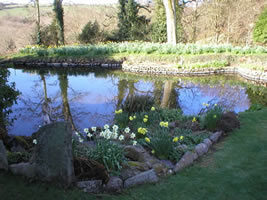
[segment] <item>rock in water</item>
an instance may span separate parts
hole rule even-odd
[[[59,122],[51,124],[41,127],[37,134],[37,146],[36,144],[34,155],[31,162],[35,165],[36,169],[35,170],[37,178],[44,181],[53,181],[58,182],[66,186],[68,186],[73,182],[75,177],[74,174],[73,158],[72,149],[72,130],[70,124],[63,122]]]
[[[0,170],[4,170],[7,171],[8,169],[8,163],[6,154],[6,150],[2,140],[0,140]]]

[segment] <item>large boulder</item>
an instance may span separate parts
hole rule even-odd
[[[118,178],[120,177],[115,177],[115,175],[113,178],[112,176],[106,186],[106,190],[109,192],[115,193],[120,192],[121,192],[121,191],[123,187],[123,183],[122,179]]]
[[[240,128],[240,122],[238,118],[236,113],[232,112],[229,112],[222,114],[222,116],[218,123],[217,128],[218,126],[218,129],[223,131],[224,132],[230,132],[237,128]]]
[[[54,181],[66,186],[70,185],[75,179],[74,172],[73,160],[72,149],[72,130],[70,124],[65,122],[59,122],[51,124],[42,127],[38,132],[37,137],[37,142],[32,160],[31,161],[35,166],[36,177],[41,180],[46,181]]]
[[[0,170],[4,170],[7,171],[8,169],[8,163],[6,154],[6,150],[2,140],[0,140]]]

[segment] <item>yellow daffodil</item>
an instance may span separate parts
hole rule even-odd
[[[134,119],[131,115],[129,118],[130,121],[133,121]]]
[[[136,116],[134,114],[133,119],[136,119]]]
[[[147,129],[145,128],[139,127],[138,129],[138,133],[143,134],[141,135],[145,135],[147,133]]]
[[[155,111],[155,107],[151,107],[151,111]]]
[[[150,139],[147,137],[145,137],[145,141],[148,143],[150,143]]]
[[[155,150],[152,150],[151,153],[154,154],[155,154]]]
[[[122,109],[118,109],[120,110],[115,110],[115,114],[121,114],[123,112]]]
[[[173,142],[178,142],[179,138],[178,137],[174,137],[173,140]]]
[[[146,123],[148,120],[149,119],[145,118],[142,120]]]
[[[162,127],[166,127],[167,129],[168,125],[168,122],[162,122],[164,121],[160,122],[160,126]]]
[[[144,118],[148,118],[148,115],[144,115]]]
[[[195,116],[192,120],[193,123],[197,121]]]
[[[184,138],[184,136],[180,136],[180,140],[183,140]]]
[[[215,116],[214,114],[213,118],[217,118],[216,114]]]

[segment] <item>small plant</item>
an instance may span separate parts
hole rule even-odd
[[[222,115],[223,111],[222,107],[215,104],[214,106],[209,106],[207,103],[207,111],[204,115],[201,121],[201,126],[205,128],[210,131],[214,131],[216,129],[217,125],[217,123],[220,119]]]
[[[170,121],[181,120],[182,118],[182,111],[178,109],[161,109],[159,110],[160,118],[163,121]]]
[[[148,137],[145,138],[146,143],[147,145],[151,150],[152,154],[153,154],[160,159],[169,159],[174,160],[173,155],[175,155],[176,154],[175,149],[175,142],[168,132],[168,129],[166,128],[161,128],[161,129],[155,132],[150,138]]]
[[[146,95],[135,95],[127,98],[123,104],[122,107],[123,110],[130,114],[138,112],[143,112],[150,111],[152,106],[153,106],[154,102],[154,101],[153,97]]]
[[[91,151],[89,151],[89,156],[90,158],[99,162],[103,164],[107,170],[112,171],[116,171],[121,169],[122,168],[122,164],[125,158],[124,157],[124,153],[123,148],[116,144],[108,140],[102,139],[101,140],[97,140],[96,148]]]
[[[16,164],[22,162],[28,162],[30,158],[30,154],[26,152],[25,153],[21,152],[9,152],[8,150],[7,155],[7,159],[9,164]]]

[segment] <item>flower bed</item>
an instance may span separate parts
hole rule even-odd
[[[223,134],[223,124],[232,121],[238,122],[233,124],[233,128],[239,127],[239,122],[234,114],[224,113],[222,108],[218,105],[210,105],[204,102],[202,114],[195,116],[184,116],[179,109],[166,109],[151,107],[148,110],[145,106],[136,112],[130,112],[128,108],[116,110],[114,120],[115,124],[111,126],[106,124],[104,127],[97,127],[85,128],[83,133],[77,133],[73,142],[75,162],[79,164],[75,168],[79,180],[77,186],[87,192],[99,192],[103,191],[114,192],[120,192],[122,189],[146,183],[154,183],[159,181],[159,177],[176,173],[185,167],[191,164],[199,157],[206,153],[213,143],[216,143]],[[102,170],[97,170],[89,176],[86,172],[91,170],[95,167]],[[91,164],[91,166],[87,166],[86,162]],[[226,130],[231,131],[231,128]]]

